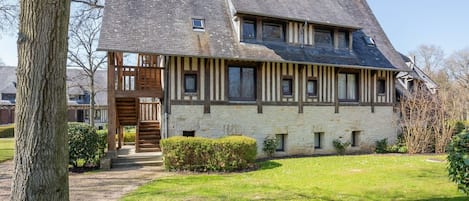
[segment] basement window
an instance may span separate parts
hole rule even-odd
[[[315,149],[320,149],[322,148],[322,144],[323,138],[324,133],[318,132],[319,133],[314,133],[314,145]]]
[[[195,131],[183,131],[183,137],[195,137]]]
[[[205,24],[203,19],[192,19],[192,24],[193,30],[198,31],[196,30],[200,31],[204,31],[205,29]]]
[[[278,141],[279,142],[277,147],[276,150],[277,151],[281,152],[285,151],[285,144],[286,138],[286,134],[277,134],[276,137]]]
[[[354,131],[352,132],[351,141],[351,146],[354,147],[358,147],[360,142],[359,141],[360,131]]]

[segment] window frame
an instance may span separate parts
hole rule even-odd
[[[243,18],[241,25],[242,29],[241,34],[241,41],[246,41],[250,42],[258,40],[257,39],[257,31],[258,33],[257,26],[257,20],[255,19],[247,18]],[[254,37],[250,38],[246,38],[245,35],[244,23],[249,22],[253,24],[254,28]]]
[[[318,29],[314,29],[314,43],[316,47],[330,48],[334,48],[334,31],[332,29],[324,28],[316,28]],[[329,33],[331,40],[329,44],[323,43],[318,42],[317,32],[322,33]]]
[[[189,137],[187,138],[191,137],[195,137],[196,131],[194,130],[190,130],[192,131],[183,131],[183,132],[182,136],[185,137]]]
[[[226,80],[227,80],[226,88],[227,96],[228,101],[244,101],[248,102],[257,101],[257,93],[259,93],[257,89],[257,81],[258,83],[257,76],[257,67],[248,65],[238,65],[232,64],[234,65],[228,65],[226,69],[227,76]],[[230,81],[231,83],[230,76],[230,68],[239,68],[240,70],[240,83],[243,83],[243,73],[242,69],[253,69],[253,79],[254,83],[253,84],[253,88],[254,92],[253,97],[242,97],[243,89],[241,84],[240,87],[240,97],[230,97]]]
[[[307,80],[306,85],[306,93],[307,97],[318,97],[318,91],[319,87],[318,85],[319,83],[317,78],[311,78]],[[316,83],[312,86],[316,87],[314,89],[314,94],[310,94],[308,91],[308,86],[309,82],[311,82]]]
[[[349,49],[350,43],[350,32],[345,30],[340,30],[337,32],[338,36],[337,35],[338,43],[338,48],[341,49]],[[345,35],[345,40],[344,42],[345,46],[341,47],[341,42],[340,35],[343,34]]]
[[[324,133],[322,132],[315,132],[314,135],[314,148],[317,149],[323,149],[323,139]],[[318,146],[316,145],[317,141],[316,142],[316,137],[320,138],[319,139],[318,142]]]
[[[293,77],[289,76],[284,76],[282,79],[281,85],[282,95],[284,97],[293,97],[294,95],[294,82]],[[289,91],[284,91],[284,83],[285,81],[289,82]]]
[[[262,20],[262,27],[261,25],[262,31],[262,41],[271,42],[286,42],[285,29],[285,24],[281,22],[276,21]],[[266,32],[265,30],[265,26],[278,26],[280,29],[280,39],[267,37],[265,36]]]
[[[286,149],[286,145],[285,141],[286,143],[286,138],[287,134],[276,134],[276,139],[279,140],[279,143],[275,150],[277,152],[285,152]]]
[[[192,18],[192,29],[195,31],[204,31],[205,29],[205,19],[197,18]],[[197,22],[195,21],[200,21],[200,24],[202,25],[199,26],[195,24]]]
[[[337,83],[338,88],[339,88],[340,87],[339,82],[340,81],[339,76],[341,74],[345,74],[346,79],[345,81],[346,97],[345,99],[341,99],[340,97],[340,93],[339,92],[337,99],[338,97],[339,102],[358,102],[360,98],[360,90],[359,92],[360,86],[360,78],[359,73],[355,72],[339,72],[338,75],[336,83]],[[353,99],[348,99],[349,92],[348,87],[348,75],[355,75],[355,91],[356,97]]]
[[[378,96],[382,96],[386,95],[386,90],[387,92],[386,87],[387,89],[386,84],[386,79],[384,78],[378,78],[377,81],[376,88],[376,92]],[[382,92],[381,90],[382,88]]]
[[[188,73],[184,73],[183,79],[184,77],[183,83],[184,93],[187,94],[194,94],[198,93],[198,74],[194,72],[186,72]],[[194,90],[188,90],[186,85],[187,83],[187,79],[185,78],[191,77],[193,76],[195,80],[194,83]]]

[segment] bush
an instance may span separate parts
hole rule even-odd
[[[257,148],[255,139],[243,136],[230,136],[219,139],[211,139],[196,137],[192,138],[182,137],[174,137],[162,140],[161,145],[163,152],[165,168],[169,170],[180,170],[199,171],[203,172],[210,171],[230,171],[246,169],[250,167],[255,161],[257,153]]]
[[[135,132],[124,132],[124,142],[135,142],[136,134]]]
[[[342,142],[342,141],[338,139],[334,139],[336,140],[333,140],[333,145],[338,155],[344,155],[346,151],[346,148],[352,143],[348,142]]]
[[[69,137],[69,164],[74,167],[78,167],[78,162],[80,159],[84,160],[86,164],[92,164],[96,163],[96,157],[98,152],[99,142],[98,134],[96,132],[95,128],[87,124],[81,123],[69,123],[68,133]]]
[[[14,125],[10,125],[6,126],[0,126],[0,138],[10,138],[14,137]]]
[[[387,153],[388,151],[388,145],[387,138],[380,140],[375,142],[376,146],[375,152],[378,153]]]
[[[449,163],[448,168],[449,178],[458,185],[458,189],[469,196],[469,132],[466,131],[453,137],[452,141],[449,146],[448,151],[449,149],[448,158]]]
[[[106,130],[98,130],[96,132],[98,136],[98,155],[100,159],[103,155],[104,157],[106,146],[107,148],[107,137],[108,131]]]
[[[272,157],[275,152],[280,141],[275,137],[266,137],[263,143],[263,149],[262,149],[266,154],[268,157]]]

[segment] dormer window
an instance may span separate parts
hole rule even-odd
[[[316,29],[315,31],[315,35],[314,40],[315,38],[315,44],[320,47],[328,47],[332,48],[333,46],[333,34],[332,30],[322,29]]]
[[[244,20],[243,23],[243,40],[256,40],[256,21],[252,20]]]
[[[283,24],[270,22],[264,22],[263,25],[262,35],[264,41],[278,41],[282,42],[285,41],[284,33]]]
[[[349,32],[345,31],[339,31],[338,34],[338,48],[343,49],[348,49],[349,47]]]
[[[365,43],[369,46],[375,46],[376,44],[373,38],[368,36],[364,36]]]
[[[197,31],[195,30],[201,31],[205,30],[205,24],[203,19],[192,19],[192,22],[193,30]]]

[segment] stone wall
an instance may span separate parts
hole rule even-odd
[[[389,106],[376,107],[374,114],[369,106],[356,106],[340,107],[340,113],[334,113],[334,107],[328,106],[305,106],[303,115],[298,113],[298,107],[292,106],[264,106],[262,115],[257,113],[257,106],[238,105],[220,106],[211,106],[211,114],[203,114],[203,106],[173,105],[169,121],[169,137],[182,135],[183,131],[195,131],[195,136],[215,138],[226,136],[232,134],[242,134],[256,139],[258,144],[258,151],[259,157],[263,157],[262,146],[264,139],[268,136],[275,136],[275,134],[286,134],[285,145],[285,151],[275,153],[279,156],[288,155],[331,154],[336,153],[332,145],[332,141],[339,138],[343,141],[351,141],[352,131],[359,131],[359,146],[350,148],[347,152],[370,152],[376,141],[387,137],[390,143],[394,143],[396,139],[396,124],[394,120],[393,108]],[[314,149],[314,133],[323,132],[322,149]]]

